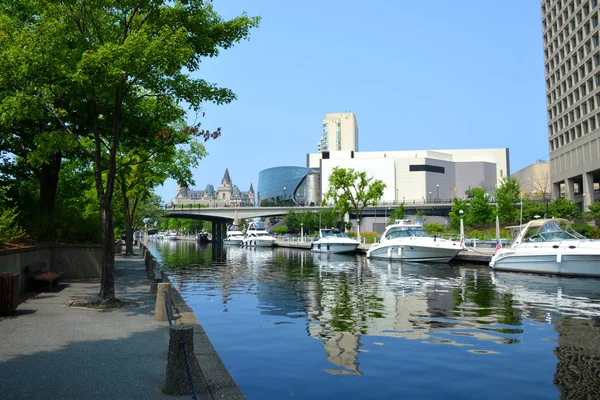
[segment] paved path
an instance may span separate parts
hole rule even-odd
[[[153,322],[155,295],[150,295],[142,257],[137,253],[134,257],[116,256],[116,294],[118,298],[136,301],[140,306],[103,311],[73,308],[66,305],[72,300],[93,298],[99,291],[99,280],[66,281],[51,292],[36,294],[18,306],[15,316],[0,317],[0,399],[177,399],[191,397],[167,396],[161,392],[164,384],[169,338],[168,322]],[[239,399],[243,397],[222,364],[200,326],[196,325],[194,342],[203,373],[210,385],[198,389],[198,399],[226,398]],[[185,323],[198,323],[188,308]],[[174,296],[180,308],[186,308],[179,296]]]

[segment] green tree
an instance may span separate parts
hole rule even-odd
[[[557,198],[550,203],[549,208],[550,213],[551,217],[555,218],[559,218],[574,219],[579,217],[581,213],[580,209],[576,204],[569,200],[565,198]]]
[[[451,210],[449,214],[450,220],[450,226],[457,231],[460,227],[460,220],[461,216],[460,211],[463,210],[462,218],[463,216],[463,225],[465,222],[465,218],[469,217],[468,216],[469,210],[466,200],[462,200],[457,197],[453,198],[453,202]]]
[[[544,216],[546,212],[546,204],[538,201],[524,199],[522,209],[523,221],[529,221],[535,219],[536,215],[539,219]]]
[[[328,191],[324,194],[323,204],[325,205],[330,200],[333,202],[335,210],[339,212],[341,218],[352,209],[355,213],[357,221],[357,229],[365,207],[369,205],[375,206],[381,198],[386,185],[380,180],[376,180],[372,177],[368,177],[365,171],[356,171],[352,168],[347,169],[338,167],[335,167],[329,177],[329,182]],[[360,239],[360,230],[357,235]]]
[[[497,210],[500,222],[503,223],[514,223],[520,220],[520,209],[516,206],[520,201],[521,187],[519,181],[513,178],[503,177],[500,186],[495,191],[494,195],[497,205]]]
[[[19,2],[2,3],[0,12],[0,75],[9,71],[19,71],[18,90],[11,91],[12,96],[38,97],[63,130],[76,138],[92,158],[102,232],[102,270],[99,300],[104,302],[114,299],[113,197],[115,190],[117,163],[121,140],[142,141],[154,132],[125,129],[131,119],[143,114],[142,99],[153,96],[160,104],[162,113],[183,118],[185,111],[179,104],[185,103],[198,112],[203,102],[228,103],[236,97],[232,92],[193,76],[199,69],[202,58],[216,56],[219,52],[248,37],[250,29],[257,26],[259,19],[244,15],[225,21],[214,11],[212,4],[200,0],[139,2],[116,2],[109,0],[90,2],[80,0],[58,3],[32,0],[24,5]],[[188,132],[204,138],[219,136],[221,130],[205,131],[194,125]],[[10,107],[14,103],[2,101]]]
[[[490,204],[490,200],[484,189],[478,187],[470,189],[472,197],[470,203],[470,211],[469,215],[470,225],[480,225],[487,226],[493,222],[495,215],[495,208]]]
[[[596,201],[587,207],[589,208],[589,209],[594,218],[599,219],[600,217],[600,201]]]
[[[405,219],[405,207],[404,203],[401,203],[398,208],[391,212],[389,216],[389,223],[391,224],[395,222],[397,220],[401,220]]]

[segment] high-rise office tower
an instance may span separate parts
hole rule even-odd
[[[550,159],[550,174],[553,198],[559,197],[563,191],[566,198],[581,204],[583,210],[588,211],[587,206],[594,202],[594,187],[600,180],[600,55],[599,0],[543,0],[541,3],[548,116],[548,127]]]
[[[323,127],[321,139],[318,145],[318,152],[321,153],[327,151],[358,151],[358,126],[354,112],[345,112],[343,113],[338,113],[326,114],[326,117],[323,121]]]

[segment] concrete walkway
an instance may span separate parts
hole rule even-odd
[[[116,294],[119,299],[137,302],[137,306],[106,311],[99,311],[68,306],[72,300],[89,300],[99,293],[99,280],[64,281],[54,291],[34,294],[19,306],[14,316],[0,317],[0,399],[169,399],[190,398],[190,396],[167,396],[163,394],[169,339],[168,322],[153,322],[155,295],[149,295],[150,283],[147,279],[142,257],[137,253],[133,257],[116,256]],[[198,399],[244,399],[216,353],[198,322],[181,298],[174,290],[174,304],[181,311],[178,322],[194,324],[194,346],[205,381],[196,384]]]

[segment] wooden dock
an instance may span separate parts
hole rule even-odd
[[[468,247],[467,250],[463,251],[456,256],[451,262],[462,262],[482,264],[489,264],[494,253],[495,253],[495,249],[491,248],[478,248]],[[276,240],[275,244],[277,247],[281,247],[303,249],[310,249],[312,242],[306,241],[288,241]],[[360,244],[356,251],[360,254],[365,254],[370,247],[370,244]]]

